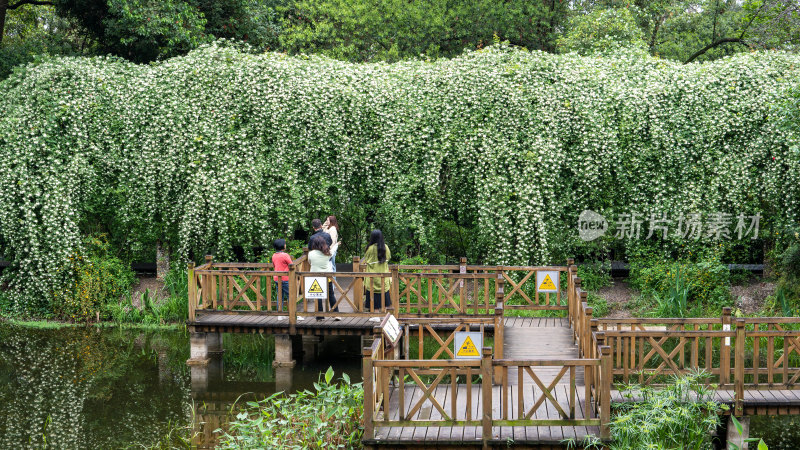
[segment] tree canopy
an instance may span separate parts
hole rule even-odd
[[[551,0],[493,2],[486,0],[435,0],[420,2],[389,0],[0,0],[0,78],[6,76],[13,66],[31,61],[37,54],[85,55],[114,54],[135,62],[149,62],[184,54],[200,45],[221,38],[246,42],[257,51],[280,51],[295,54],[319,53],[335,58],[355,62],[448,57],[503,41],[532,50],[554,52],[572,49],[585,53],[589,44],[592,52],[605,51],[605,46],[641,46],[640,40],[652,55],[684,62],[711,60],[735,53],[763,49],[797,50],[800,39],[800,5],[794,0],[588,0],[571,2]]]

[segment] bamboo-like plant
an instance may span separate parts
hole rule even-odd
[[[705,384],[710,375],[705,372],[699,371],[680,377],[676,377],[665,387],[657,390],[648,386],[631,385],[623,388],[623,395],[628,401],[614,404],[615,416],[609,425],[611,429],[613,441],[608,447],[615,450],[648,448],[653,449],[702,449],[710,443],[710,431],[716,428],[720,423],[718,412],[727,408],[727,406],[714,401],[712,388]]]
[[[229,423],[227,431],[215,430],[221,434],[218,449],[249,449],[253,448],[292,449],[349,448],[360,446],[360,441],[363,431],[361,424],[363,413],[363,389],[360,383],[352,385],[347,374],[342,374],[341,383],[331,383],[334,372],[330,367],[319,382],[314,384],[315,392],[305,390],[288,396],[277,393],[259,402],[247,402],[246,407]]]

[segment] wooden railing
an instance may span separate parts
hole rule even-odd
[[[502,309],[557,310],[572,310],[560,288],[557,293],[537,294],[535,283],[537,271],[552,270],[566,273],[567,267],[468,266],[463,258],[459,265],[392,265],[388,273],[365,272],[359,258],[354,258],[352,272],[320,273],[310,271],[306,253],[290,265],[288,271],[279,272],[269,263],[220,263],[207,256],[205,264],[195,268],[193,263],[189,263],[189,321],[194,322],[197,314],[207,311],[257,312],[261,314],[286,315],[293,326],[299,318],[308,317],[375,315],[385,312],[385,306],[363,301],[375,293],[373,286],[388,282],[392,308],[400,317],[453,317],[493,315],[499,304]],[[324,276],[330,280],[336,293],[336,302],[332,307],[327,301],[319,302],[304,299],[304,279],[309,276]],[[272,280],[287,276],[289,289],[288,296]]]
[[[363,367],[365,383],[364,440],[373,440],[376,427],[448,427],[453,426],[480,427],[481,433],[475,437],[485,443],[492,439],[492,426],[599,426],[602,439],[609,436],[606,425],[610,419],[610,378],[604,375],[610,368],[610,354],[607,347],[599,359],[537,360],[517,360],[493,359],[491,347],[483,347],[481,360],[428,359],[398,360],[390,358],[375,359],[380,344],[364,349]],[[427,405],[432,413],[420,418],[419,411]],[[376,406],[375,396],[381,396],[383,410]],[[546,413],[548,409],[555,412],[556,416]],[[382,386],[383,391],[379,392],[374,386]],[[495,376],[496,371],[501,373],[500,380]]]

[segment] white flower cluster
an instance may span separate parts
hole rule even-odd
[[[225,258],[232,246],[267,245],[275,236],[305,225],[311,211],[327,211],[333,203],[364,202],[381,218],[413,231],[424,243],[433,238],[436,224],[453,215],[478,226],[474,242],[485,250],[486,262],[543,263],[580,245],[576,225],[579,212],[588,208],[604,213],[615,208],[648,212],[748,211],[774,223],[798,219],[800,192],[800,158],[790,151],[790,138],[770,115],[800,71],[800,57],[777,52],[740,54],[710,63],[683,65],[628,50],[608,58],[545,54],[495,46],[450,60],[354,64],[318,57],[252,54],[215,43],[162,63],[141,66],[110,58],[59,58],[32,67],[0,84],[0,152],[0,247],[13,264],[13,285],[25,294],[43,298],[62,287],[63,279],[56,276],[67,257],[80,249],[80,228],[100,213],[134,247],[150,246],[160,238],[183,256],[212,252]]]

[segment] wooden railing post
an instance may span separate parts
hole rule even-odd
[[[729,384],[731,367],[730,362],[730,337],[723,337],[720,347],[720,388],[723,389]],[[723,331],[731,331],[731,313],[732,309],[729,307],[724,307],[723,309],[721,318]]]
[[[373,381],[374,372],[373,368],[372,351],[372,347],[363,347],[362,367],[363,371],[364,407],[364,430],[363,439],[374,439],[374,409],[375,405]]]
[[[735,413],[738,417],[743,415],[744,388],[745,358],[745,320],[739,317],[736,322],[735,363],[734,377],[735,395]]]
[[[494,351],[495,359],[503,359],[504,355],[504,303],[503,299],[504,295],[504,283],[502,279],[498,279],[495,297],[496,295],[496,303],[494,311]],[[497,366],[494,370],[494,375],[497,383],[501,384],[504,382],[503,375],[503,367]]]
[[[584,309],[584,321],[582,328],[583,333],[580,354],[584,357],[590,357],[594,353],[591,349],[592,345],[592,330],[591,326],[592,322],[593,310],[591,306]],[[581,292],[581,304],[584,301],[586,294],[585,292]]]
[[[396,264],[390,268],[392,281],[391,284],[391,297],[393,308],[398,317],[400,315],[399,302],[399,268]]]
[[[363,277],[353,277],[353,297],[356,311],[360,312],[364,311],[364,298]],[[360,259],[358,256],[354,256],[352,262],[353,267],[352,271],[356,273],[360,272]]]
[[[493,388],[492,371],[492,348],[483,346],[481,363],[482,415],[481,421],[482,425],[482,438],[483,448],[488,448],[489,441],[492,437],[492,392]]]
[[[296,330],[297,312],[298,282],[299,282],[296,265],[292,263],[288,265],[289,291],[289,295],[287,300],[288,304],[288,310],[290,334],[295,334]]]
[[[568,323],[572,326],[574,334],[574,321],[577,314],[575,306],[574,285],[573,273],[572,270],[574,262],[574,258],[567,258],[567,279],[568,283],[567,292],[568,314]]]
[[[306,272],[310,271],[310,260],[308,259],[309,249],[306,245],[303,248],[303,255],[301,256],[305,256],[304,260],[302,261],[301,266],[299,269],[302,272]]]
[[[463,278],[458,281],[459,285],[458,291],[459,295],[459,310],[461,314],[468,314],[468,302],[466,298],[465,282]],[[466,257],[460,257],[459,262],[459,274],[467,274],[466,269],[467,261]],[[477,302],[477,298],[475,307],[474,314],[478,314]]]
[[[192,323],[195,321],[195,310],[197,306],[196,285],[196,280],[194,270],[195,266],[195,262],[189,262],[187,267],[188,279],[188,306],[189,322]],[[201,309],[205,305],[200,305]]]
[[[608,425],[610,422],[611,388],[613,377],[611,355],[611,348],[605,345],[601,347],[601,386],[599,386],[601,392],[600,397],[600,429],[601,439],[610,439],[610,429]]]

